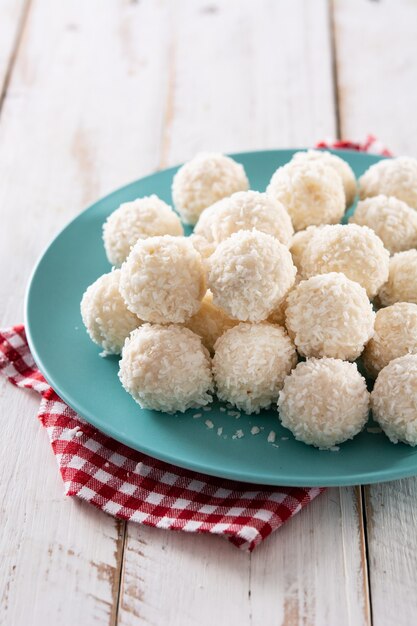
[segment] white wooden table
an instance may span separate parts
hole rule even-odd
[[[396,153],[417,155],[417,3],[409,0],[197,0],[0,0],[0,309],[2,326],[21,321],[24,289],[34,261],[52,236],[87,204],[120,185],[162,167],[187,159],[200,149],[227,151],[308,145],[323,137],[361,138],[373,131]],[[221,539],[154,530],[120,522],[74,499],[66,499],[46,435],[35,418],[39,400],[0,380],[0,624],[10,626],[78,625],[245,626],[363,626],[410,626],[417,623],[417,479],[359,488],[330,489],[250,555],[240,552]]]

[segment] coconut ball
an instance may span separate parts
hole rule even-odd
[[[417,250],[410,250],[394,254],[389,261],[389,274],[387,282],[381,288],[378,295],[382,306],[387,306],[399,302],[408,302],[417,303]]]
[[[106,253],[109,261],[112,265],[119,266],[125,261],[133,245],[140,239],[144,239],[148,237],[168,234],[175,236],[183,236],[183,229],[179,218],[169,206],[155,195],[140,198],[133,201],[121,204],[107,219],[103,227],[103,236]]]
[[[413,446],[417,445],[417,354],[408,354],[393,360],[379,372],[371,397],[371,406],[374,419],[378,422],[392,443],[396,443],[400,441]]]
[[[102,347],[107,354],[120,354],[126,338],[130,332],[142,324],[142,320],[138,318],[135,314],[128,310],[119,290],[120,276],[120,270],[115,270],[98,278],[84,293],[81,303],[81,313],[83,322],[92,341]]]
[[[296,363],[297,359],[295,348],[285,331],[282,327],[263,322],[258,324],[242,323],[227,331],[219,338],[215,345],[215,354],[213,360],[213,372],[219,398],[232,404],[249,414],[258,412],[263,408],[267,408],[276,401],[285,377]]]
[[[364,378],[359,373],[356,364],[332,358],[317,359],[313,358],[305,362],[300,362],[285,380],[283,388],[279,395],[278,407],[282,424],[291,431],[296,439],[322,449],[327,449],[352,438],[361,431],[368,419],[369,403],[369,395]]]
[[[217,153],[200,153],[181,167],[174,176],[172,186],[172,195],[175,206],[184,221],[189,224],[195,224],[203,210],[217,201],[238,191],[244,191],[248,189],[249,185],[243,166],[227,156]]]
[[[191,242],[195,249],[200,255],[204,259],[208,258],[213,253],[215,249],[215,245],[213,243],[209,243],[203,236],[192,233],[189,237],[189,241]]]
[[[391,254],[417,247],[417,212],[402,201],[394,197],[389,197],[382,195],[378,195],[359,202],[355,210],[354,214],[349,221],[362,226],[367,226],[373,230],[381,239],[385,247]]]
[[[417,304],[402,302],[379,310],[376,314],[375,323],[375,333],[366,346],[363,356],[364,364],[369,375],[375,378],[379,372],[391,361],[396,358],[409,353],[417,353]]]
[[[293,235],[290,246],[290,251],[295,265],[297,269],[297,278],[301,278],[304,277],[302,257],[303,257],[304,252],[318,228],[322,228],[315,226],[309,226],[307,229],[299,231]]]
[[[286,327],[299,353],[307,357],[333,357],[353,361],[360,355],[366,342],[372,337],[375,315],[364,288],[341,273],[333,273],[318,275],[301,282],[287,296]]]
[[[121,269],[120,286],[121,293],[129,309],[147,322],[162,323],[174,322],[179,323],[185,322],[199,310],[202,299],[206,291],[204,273],[201,257],[187,238],[166,235],[140,240],[136,243]]]
[[[212,355],[214,352],[214,345],[218,338],[227,330],[238,324],[236,320],[231,319],[224,311],[213,304],[213,294],[208,290],[203,299],[200,308],[197,313],[190,318],[186,325],[193,332],[201,337],[203,344]]]
[[[216,246],[236,232],[243,230],[251,230],[255,228],[259,231],[269,234],[277,238],[283,244],[288,245],[294,232],[289,214],[282,204],[263,193],[255,191],[248,191],[244,192],[238,192],[227,198],[221,200],[204,210],[199,219],[194,230],[196,234],[204,237],[207,241],[212,243]]]
[[[368,227],[354,224],[340,225],[326,226],[315,232],[306,248],[302,258],[303,272],[307,277],[330,272],[342,272],[349,278],[357,282],[365,288],[368,294],[369,298],[373,298],[388,278],[389,254],[379,237]]]
[[[208,271],[208,284],[213,294],[213,301],[215,305],[225,310],[231,317],[244,321],[258,322],[266,319],[276,307],[294,283],[296,272],[289,250],[275,238],[270,235],[254,230],[250,231],[239,231],[221,243],[207,261]]]
[[[345,193],[346,207],[349,207],[354,201],[357,191],[357,187],[355,175],[351,167],[345,160],[338,156],[327,151],[319,150],[309,150],[307,151],[301,151],[294,154],[292,161],[298,163],[319,161],[334,168],[339,175],[341,177]]]
[[[291,162],[277,169],[272,177],[267,189],[267,193],[276,200],[282,203],[287,210],[291,218],[295,231],[306,229],[309,225],[332,224],[338,223],[344,214],[345,206],[345,195],[342,180],[334,168],[319,161],[314,161]]]
[[[417,210],[417,159],[403,156],[391,159],[385,159],[380,161],[369,167],[359,180],[359,190],[361,199],[382,194],[389,196],[393,196],[404,202],[412,208]]]
[[[120,381],[125,389],[142,408],[151,409],[172,413],[178,411],[183,412],[190,408],[204,406],[212,401],[213,384],[210,358],[206,349],[202,346],[201,339],[187,328],[174,325],[165,326],[145,324],[130,335],[124,344],[119,372]]]

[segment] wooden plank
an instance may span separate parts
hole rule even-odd
[[[333,0],[333,7],[336,50],[336,60],[339,106],[342,137],[362,139],[369,133],[373,133],[397,154],[417,154],[417,65],[417,4],[409,0],[385,0],[381,2],[371,2],[367,0]]]
[[[28,6],[28,0],[0,0],[0,108],[6,89],[6,85],[10,76],[16,50],[18,46],[20,35],[24,25]]]
[[[174,163],[191,157],[199,150],[218,150],[231,151],[312,145],[321,137],[335,134],[331,56],[326,3],[321,0],[313,4],[306,1],[264,0],[258,3],[237,0],[209,3],[202,1],[181,0],[175,7],[172,17],[171,63],[172,85],[162,162]]]
[[[33,264],[44,246],[54,233],[89,202],[115,187],[152,170],[158,165],[163,114],[163,99],[166,88],[164,70],[169,49],[165,46],[166,6],[158,3],[106,3],[105,8],[100,0],[64,0],[34,0],[19,48],[0,120],[0,209],[2,220],[0,232],[0,297],[3,325],[19,322],[23,318],[22,304],[25,285]],[[0,384],[0,425],[1,433],[0,476],[0,514],[2,531],[0,535],[0,623],[13,625],[74,624],[115,624],[123,544],[124,525],[77,500],[64,498],[62,484],[44,432],[35,419],[39,399],[14,388],[2,380]]]
[[[360,499],[355,489],[334,489],[329,490],[313,502],[309,507],[282,529],[269,543],[265,543],[252,557],[251,578],[251,610],[253,626],[271,624],[321,626],[325,624],[336,624],[342,626],[354,626],[371,623],[367,590],[366,567],[364,563],[365,548],[361,528],[361,518]]]
[[[144,624],[183,626],[194,623],[203,626],[238,624],[244,626],[250,625],[250,600],[248,592],[250,585],[250,555],[239,551],[221,538],[152,529],[128,523],[118,620],[118,625],[125,626]]]
[[[181,0],[171,9],[170,56],[165,107],[165,126],[161,144],[161,165],[171,164],[191,157],[199,150],[226,151],[312,144],[321,137],[336,135],[328,12],[326,2],[306,2],[231,0],[220,2]],[[334,489],[329,491],[273,536],[251,556],[241,553],[221,539],[164,532],[128,524],[118,616],[118,623],[124,626],[143,624],[188,626],[282,624],[286,626],[331,624],[359,626],[370,623],[368,601],[364,542],[361,523],[360,498],[354,489]]]
[[[372,605],[373,618],[375,626],[408,626],[417,622],[417,597],[415,591],[417,583],[417,479],[409,479],[366,487],[366,507]]]
[[[417,122],[415,113],[417,105],[417,4],[405,0],[374,3],[361,0],[336,0],[333,5],[337,61],[341,126],[346,137],[360,137],[372,131],[395,153],[417,155]],[[417,604],[415,590],[417,583],[417,534],[416,530],[417,508],[417,479],[412,479],[365,487],[368,550],[373,621],[376,626],[407,626],[417,621]]]

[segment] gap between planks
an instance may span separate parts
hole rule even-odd
[[[29,14],[32,0],[24,0],[23,6],[21,12],[10,56],[7,65],[4,76],[3,84],[0,87],[0,116],[2,111],[3,105],[7,94],[16,60],[22,39],[25,27],[28,21]]]
[[[113,596],[113,610],[110,623],[110,626],[117,626],[121,599],[121,593],[124,568],[124,559],[127,536],[127,521],[119,521],[120,525],[120,537],[117,548],[116,559],[116,569]]]

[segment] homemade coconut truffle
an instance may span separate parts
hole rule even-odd
[[[372,196],[383,194],[387,196],[393,196],[401,200],[414,209],[417,209],[417,159],[404,156],[392,159],[384,159],[371,166],[362,176],[359,180],[359,189],[361,199]]]
[[[129,309],[146,321],[156,323],[185,322],[198,311],[206,290],[203,267],[201,257],[187,238],[166,235],[159,237],[153,237],[138,241],[135,245],[121,269],[120,286],[121,293]]]
[[[342,180],[345,194],[346,207],[349,207],[353,202],[355,198],[357,190],[357,185],[355,175],[349,164],[343,159],[336,155],[326,151],[320,150],[310,150],[306,151],[301,151],[294,154],[292,161],[297,163],[304,162],[320,161],[334,168],[335,170],[340,176]]]
[[[132,247],[139,239],[166,234],[177,236],[183,235],[183,229],[179,218],[169,206],[155,195],[137,199],[131,202],[121,204],[107,219],[103,227],[103,236],[106,253],[111,264],[119,266],[125,261]]]
[[[263,408],[267,408],[276,401],[285,377],[295,365],[297,360],[295,348],[285,331],[282,327],[263,322],[259,324],[242,323],[225,332],[215,344],[215,355],[213,359],[213,372],[217,389],[217,394],[220,399],[229,402],[247,413],[257,413]]]
[[[276,170],[267,188],[267,193],[276,200],[282,203],[287,210],[292,220],[293,226],[296,231],[305,229],[308,225],[335,224],[339,222],[345,212],[345,195],[342,180],[334,168],[319,161],[312,161],[290,162]]]
[[[188,329],[183,327],[172,325],[166,326],[145,324],[130,335],[124,346],[120,363],[119,378],[124,388],[142,408],[152,409],[172,413],[178,411],[183,412],[190,408],[204,406],[212,401],[213,385],[210,358],[199,337]]]
[[[392,360],[378,375],[371,397],[371,403],[373,416],[390,440],[394,443],[403,442],[412,446],[417,445],[417,354],[408,354]]]
[[[290,251],[295,265],[297,269],[297,278],[301,278],[304,277],[303,268],[302,258],[305,250],[310,242],[316,231],[320,227],[314,226],[310,226],[306,229],[298,232],[293,235],[290,245]]]
[[[189,236],[189,240],[192,244],[195,249],[200,255],[204,259],[208,258],[215,250],[215,245],[212,243],[210,243],[203,237],[194,233]]]
[[[296,439],[310,445],[323,449],[327,449],[352,438],[361,431],[368,418],[369,404],[369,396],[364,378],[359,374],[356,364],[332,358],[317,359],[313,358],[305,362],[300,362],[285,380],[283,388],[279,395],[278,407],[282,424],[291,431]]]
[[[128,310],[119,290],[120,270],[115,270],[102,276],[86,289],[81,302],[81,313],[83,322],[92,341],[102,347],[107,354],[119,354],[129,333],[143,323],[135,314]]]
[[[258,322],[266,319],[278,305],[293,284],[295,279],[296,270],[289,250],[275,238],[255,230],[249,231],[239,231],[221,243],[207,261],[208,271],[208,284],[213,294],[213,301],[215,305],[225,310],[231,317],[244,321]]]
[[[217,201],[238,191],[244,191],[248,189],[249,185],[243,166],[226,155],[215,153],[200,153],[180,168],[174,176],[172,186],[172,195],[175,206],[184,221],[189,224],[195,224],[203,210]]]
[[[417,303],[417,250],[410,250],[394,254],[389,261],[389,274],[387,282],[381,288],[378,295],[382,306],[387,306],[399,302],[408,302]]]
[[[417,354],[417,304],[402,302],[379,310],[376,314],[375,323],[375,333],[373,337],[366,346],[363,355],[364,364],[369,375],[375,378],[379,372],[392,360],[409,353]]]
[[[227,198],[221,200],[204,210],[199,219],[194,230],[196,234],[204,237],[208,242],[212,242],[216,246],[236,232],[243,230],[251,230],[255,228],[259,231],[269,234],[277,238],[283,244],[288,245],[294,232],[289,214],[282,204],[263,193],[255,191],[248,191],[244,192],[238,192]]]
[[[312,277],[300,283],[288,294],[286,312],[286,327],[299,353],[307,357],[333,357],[353,361],[360,355],[366,342],[372,337],[375,315],[364,288],[341,273],[330,273]]]
[[[204,297],[200,308],[197,313],[190,318],[186,325],[189,329],[201,337],[203,344],[209,351],[212,355],[214,352],[214,345],[217,339],[227,330],[235,326],[238,322],[230,318],[224,311],[213,304],[213,294],[208,290]]]
[[[326,226],[316,231],[308,244],[302,257],[303,273],[307,277],[330,272],[342,272],[350,279],[357,282],[366,289],[368,296],[372,299],[388,278],[389,254],[379,237],[368,227],[355,224]]]
[[[388,197],[384,195],[378,195],[359,202],[355,210],[354,214],[349,221],[362,226],[367,226],[373,230],[381,239],[385,247],[391,254],[417,247],[417,212],[402,201],[394,197]]]

